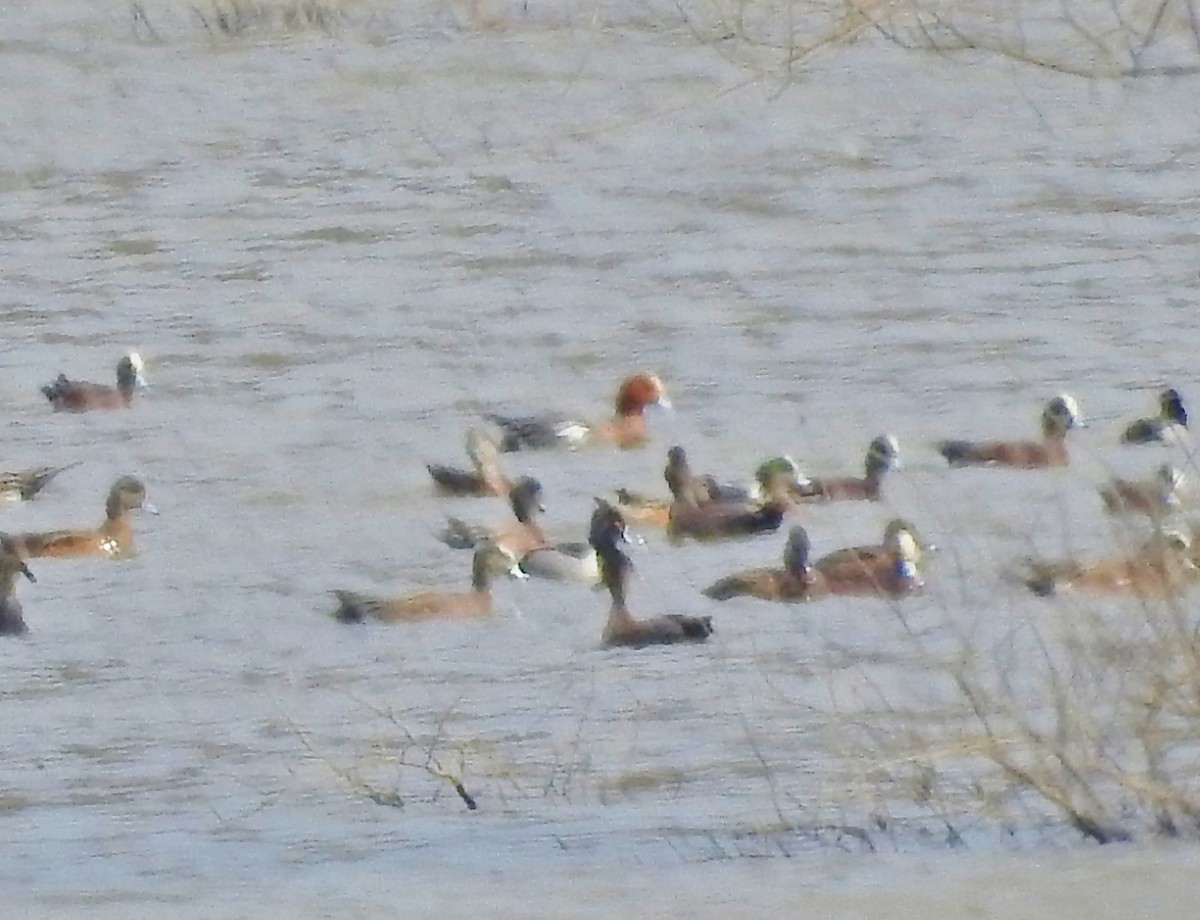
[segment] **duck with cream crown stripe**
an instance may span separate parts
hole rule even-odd
[[[1071,395],[1062,394],[1049,401],[1043,412],[1041,421],[1042,441],[1009,441],[1001,440],[987,441],[947,440],[937,443],[937,449],[952,466],[989,465],[1028,469],[1066,466],[1069,461],[1065,440],[1068,431],[1083,426],[1078,404]]]
[[[717,600],[726,600],[739,596],[795,603],[816,600],[832,594],[901,597],[919,590],[924,584],[918,565],[921,555],[919,542],[907,524],[898,521],[898,526],[889,526],[882,547],[864,547],[838,551],[814,564],[810,562],[810,540],[802,526],[793,526],[784,549],[782,568],[766,567],[746,570],[726,576],[703,590],[704,595]]]
[[[850,477],[837,477],[814,479],[798,476],[793,492],[797,500],[808,502],[815,501],[865,500],[874,501],[880,500],[883,478],[887,472],[900,469],[900,455],[898,440],[890,435],[882,435],[872,440],[866,452],[864,477],[860,478]]]
[[[69,380],[63,373],[52,383],[42,387],[42,391],[55,411],[82,412],[95,409],[116,409],[129,407],[132,403],[134,391],[147,385],[143,374],[144,362],[136,352],[132,352],[119,360],[116,375],[116,386]]]

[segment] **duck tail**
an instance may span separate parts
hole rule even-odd
[[[32,498],[45,488],[58,474],[79,465],[83,461],[77,461],[60,467],[44,467],[30,471],[22,477],[21,486],[21,495],[23,500],[28,500]]]
[[[973,448],[971,442],[959,440],[946,440],[937,443],[936,448],[941,455],[951,464],[961,462],[970,458]]]
[[[1057,566],[1027,558],[1022,563],[1023,567],[1011,566],[1001,572],[1001,576],[1004,580],[1025,587],[1039,597],[1051,597],[1058,593],[1061,579],[1061,573]]]
[[[701,591],[705,596],[718,601],[724,601],[743,594],[744,587],[740,578],[736,575],[724,577]]]
[[[334,618],[343,623],[360,623],[364,621],[369,613],[371,605],[370,599],[354,592],[342,590],[335,590],[331,592],[339,603],[339,607],[334,613]]]
[[[771,502],[756,510],[753,514],[751,520],[751,532],[758,533],[773,532],[781,526],[787,511],[786,502]]]
[[[453,549],[465,550],[475,548],[482,536],[476,528],[460,519],[451,517],[447,519],[446,526],[436,535],[437,539]]]

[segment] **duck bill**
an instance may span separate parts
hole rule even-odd
[[[140,389],[147,388],[149,385],[145,378],[141,373],[136,373],[134,379],[134,387]]]
[[[160,513],[156,506],[148,501],[142,501],[141,510],[153,515],[157,515]]]
[[[19,571],[31,582],[37,583],[37,578],[24,562],[25,561],[21,561]]]

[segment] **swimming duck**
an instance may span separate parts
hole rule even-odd
[[[810,540],[803,526],[793,526],[784,547],[782,568],[765,567],[746,570],[726,576],[704,589],[702,593],[713,599],[723,601],[738,596],[749,596],[761,599],[791,602],[809,601],[831,593],[825,576],[810,564]]]
[[[810,545],[807,533],[802,526],[793,527],[784,550],[783,567],[752,569],[723,578],[704,590],[704,594],[718,600],[744,595],[770,600],[793,602],[811,601],[832,594],[901,597],[920,589],[924,583],[918,568],[921,552],[918,541],[904,522],[897,522],[897,526],[889,527],[881,547],[860,547],[839,551],[824,558],[815,565],[809,562]]]
[[[499,461],[499,446],[485,432],[472,428],[466,434],[466,451],[473,464],[473,470],[469,471],[431,463],[427,468],[438,489],[444,493],[452,495],[499,496],[509,495],[511,483],[501,471]]]
[[[593,442],[610,443],[622,448],[640,447],[646,440],[645,409],[653,405],[670,408],[664,385],[657,375],[640,373],[626,379],[618,389],[613,419],[590,424],[573,419],[548,416],[513,416],[490,414],[486,416],[503,430],[502,449],[506,451],[560,447],[574,447]]]
[[[357,623],[369,618],[387,622],[413,622],[437,618],[458,619],[489,617],[493,610],[490,588],[491,577],[495,574],[505,574],[522,580],[528,576],[519,568],[517,558],[509,551],[489,540],[483,540],[473,553],[471,590],[467,592],[424,591],[401,597],[388,598],[341,590],[332,591],[339,604],[335,617],[344,623]]]
[[[20,534],[10,537],[22,558],[59,557],[100,554],[113,558],[124,557],[133,554],[133,531],[127,517],[129,511],[140,509],[156,515],[158,510],[146,500],[145,485],[135,477],[123,476],[114,483],[107,497],[105,521],[98,528]]]
[[[915,527],[904,519],[896,518],[887,523],[881,544],[850,547],[834,551],[817,560],[813,567],[834,582],[844,582],[868,572],[874,581],[885,581],[902,561],[898,553],[900,531],[906,531],[913,538],[912,563],[919,566],[925,552],[931,550],[932,546],[924,543]]]
[[[510,494],[510,503],[517,520],[515,525],[497,528],[471,524],[452,518],[438,538],[454,549],[474,548],[482,539],[490,539],[512,552],[518,559],[521,567],[528,575],[562,581],[575,581],[595,585],[599,579],[599,571],[594,551],[586,542],[550,542],[537,520],[536,515],[544,511],[541,482],[531,477],[523,477],[514,484]]]
[[[616,489],[616,506],[627,520],[643,525],[664,528],[668,525],[671,504],[669,500],[654,498],[623,488]]]
[[[1082,425],[1078,404],[1072,396],[1061,394],[1050,401],[1042,414],[1043,441],[1006,441],[974,442],[958,440],[938,442],[937,449],[952,466],[977,465],[994,465],[1026,469],[1065,466],[1068,462],[1065,440],[1066,431]]]
[[[143,375],[144,361],[135,351],[120,359],[117,368],[115,387],[99,384],[70,380],[63,373],[52,383],[41,388],[55,411],[81,412],[93,409],[116,409],[131,406],[134,391],[147,385]]]
[[[1121,442],[1131,444],[1143,444],[1159,442],[1173,443],[1179,441],[1186,432],[1188,418],[1180,394],[1173,388],[1167,388],[1159,394],[1160,415],[1156,417],[1138,419],[1127,426],[1121,436]]]
[[[692,478],[689,487],[696,500],[701,503],[713,500],[729,502],[763,503],[769,495],[781,501],[794,492],[799,472],[794,460],[785,456],[764,461],[756,470],[753,485],[749,488],[718,482],[711,474]],[[616,489],[617,506],[628,521],[666,529],[670,516],[671,501],[649,497],[624,488]],[[669,452],[667,468],[663,471],[668,483],[679,475],[674,469],[675,464],[686,461],[685,454]]]
[[[803,501],[880,500],[883,477],[888,471],[900,469],[899,445],[895,437],[886,434],[875,438],[869,444],[865,460],[865,474],[863,478],[847,477],[812,479],[798,478],[794,492],[796,498]]]
[[[1099,492],[1108,512],[1114,514],[1140,514],[1155,519],[1160,519],[1178,510],[1181,505],[1181,493],[1185,482],[1184,473],[1172,464],[1166,463],[1159,467],[1152,478],[1146,482],[1121,478],[1114,478],[1100,487]]]
[[[611,605],[602,636],[603,645],[639,647],[650,645],[706,641],[713,632],[712,617],[670,614],[644,620],[635,619],[626,606],[626,583],[633,564],[617,544],[628,541],[625,521],[619,510],[598,497],[589,528],[589,542],[598,557],[602,583],[609,589]]]
[[[542,499],[543,490],[539,481],[532,477],[521,477],[512,484],[508,493],[510,507],[516,519],[516,524],[497,526],[473,524],[457,518],[448,518],[447,525],[437,537],[453,549],[473,549],[481,540],[490,539],[519,557],[529,550],[546,544],[546,537],[535,516],[544,510]]]
[[[1056,562],[1025,560],[1029,572],[1022,578],[1028,589],[1041,596],[1048,596],[1065,591],[1099,594],[1131,594],[1143,597],[1157,597],[1177,594],[1198,576],[1200,571],[1191,557],[1191,540],[1186,534],[1174,531],[1165,531],[1158,534],[1138,552],[1127,558],[1116,558],[1085,562],[1071,560]]]
[[[668,516],[667,531],[669,536],[677,540],[688,538],[705,540],[744,536],[775,531],[779,528],[790,504],[785,492],[779,491],[765,495],[762,503],[707,500],[707,494],[692,476],[683,448],[676,446],[669,451],[668,462],[664,474],[673,497]]]
[[[29,500],[43,490],[50,481],[60,473],[79,464],[73,463],[64,466],[56,467],[38,467],[16,472],[0,473],[0,500],[7,501]]]
[[[6,537],[0,536],[0,635],[21,635],[27,632],[27,627],[23,619],[22,607],[15,593],[17,576],[22,575],[32,582],[36,582],[36,578],[26,565],[13,542]]]

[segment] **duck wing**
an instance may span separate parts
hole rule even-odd
[[[523,449],[548,449],[575,446],[587,439],[590,429],[588,425],[577,420],[557,417],[550,415],[511,416],[489,413],[485,416],[502,430],[501,451],[511,452]]]

